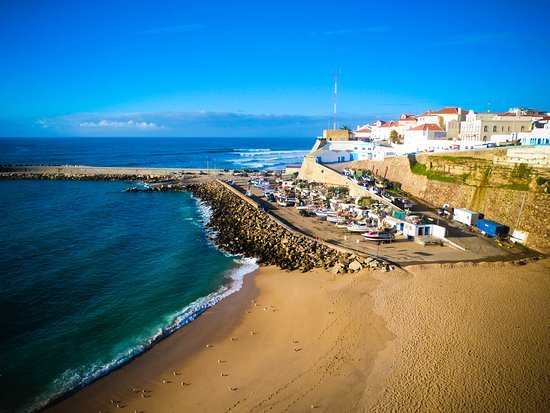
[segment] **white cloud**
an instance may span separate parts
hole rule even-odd
[[[135,120],[121,121],[111,121],[103,119],[98,122],[81,122],[78,126],[85,128],[116,128],[123,129],[121,128],[136,129],[158,129],[159,127],[156,122],[134,121]]]
[[[42,128],[47,129],[49,126],[45,120],[44,119],[40,119],[36,121],[36,125]]]
[[[307,136],[316,136],[322,129],[326,128],[330,119],[325,115],[299,115],[233,112],[212,112],[203,110],[192,112],[145,112],[123,113],[78,113],[57,117],[41,119],[35,126],[46,134],[60,136],[94,136],[125,137],[148,136],[160,137],[169,136],[186,137],[238,136],[242,137]],[[342,113],[339,117],[339,124],[355,125],[366,121],[364,116],[348,115]]]

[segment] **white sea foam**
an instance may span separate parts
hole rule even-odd
[[[251,157],[268,156],[277,155],[281,156],[290,155],[294,156],[307,154],[309,152],[306,150],[256,150],[254,151],[236,151],[236,153],[242,157]]]
[[[237,149],[233,149],[234,152],[257,152],[270,151],[270,149],[268,148],[239,148]]]
[[[49,401],[80,387],[87,385],[127,362],[148,349],[160,339],[169,335],[180,328],[193,321],[205,311],[225,298],[241,289],[244,281],[244,277],[259,268],[256,259],[232,255],[222,251],[225,255],[233,258],[236,266],[227,271],[224,278],[229,282],[221,286],[218,290],[196,300],[175,313],[167,315],[160,323],[159,328],[148,337],[134,338],[137,344],[123,349],[109,362],[100,364],[98,363],[90,364],[67,370],[55,379],[48,390],[34,399],[28,407],[24,408],[23,412],[32,412],[43,408]],[[201,217],[202,225],[206,225],[210,220],[212,215],[212,208],[207,204],[194,197]],[[206,234],[215,236],[214,232],[205,228]],[[210,240],[211,245],[215,246]]]
[[[137,344],[122,351],[110,361],[104,364],[96,364],[84,365],[74,369],[68,369],[53,381],[50,391],[37,397],[30,406],[24,409],[25,413],[35,411],[45,406],[49,401],[70,391],[88,384],[107,374],[114,369],[122,365],[148,349],[160,339],[169,335],[194,320],[209,308],[215,305],[225,298],[241,289],[244,281],[244,277],[259,268],[256,258],[246,258],[233,256],[236,267],[228,271],[224,276],[229,282],[216,291],[196,300],[177,312],[165,317],[163,325],[149,337],[142,340]]]
[[[227,161],[246,169],[262,169],[279,168],[285,165],[293,163],[301,163],[302,159],[309,152],[304,150],[263,150],[259,149],[254,151],[247,151],[235,152],[240,157],[233,157]]]

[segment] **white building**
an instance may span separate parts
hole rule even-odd
[[[372,138],[372,126],[368,124],[362,126],[358,126],[354,133],[355,138],[361,140],[371,140]]]
[[[437,111],[428,111],[418,117],[418,124],[436,124],[447,132],[447,138],[453,139],[458,138],[460,132],[461,122],[466,119],[466,111],[457,107],[446,107]]]
[[[399,134],[399,126],[398,122],[394,121],[389,121],[373,129],[372,133],[372,137],[374,141],[389,141],[392,130],[395,130]]]
[[[446,235],[446,229],[440,225],[430,224],[415,223],[407,220],[398,218],[391,216],[386,216],[383,220],[384,224],[393,228],[407,237],[432,236],[437,238],[444,239]]]
[[[550,145],[550,117],[545,117],[540,120],[534,121],[532,126],[532,130],[525,132],[519,132],[513,135],[514,139],[517,139],[521,141],[521,145]]]
[[[439,126],[435,124],[423,124],[409,129],[405,131],[404,143],[403,145],[407,150],[407,152],[416,152],[440,150],[453,146],[454,142],[447,139],[446,131],[445,131]]]
[[[505,135],[520,132],[525,132],[529,130],[534,119],[532,116],[520,116],[519,113],[493,113],[489,112],[479,113],[475,113],[471,109],[466,117],[465,121],[461,122],[460,131],[460,139],[464,142],[469,142],[475,144],[491,141],[492,135]]]
[[[346,162],[358,160],[371,160],[375,157],[374,153],[375,143],[358,140],[353,140],[351,141],[337,141],[329,142],[324,146],[318,150],[311,153],[318,163],[329,163]]]

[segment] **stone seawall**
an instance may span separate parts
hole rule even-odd
[[[241,254],[245,256],[258,258],[260,263],[268,265],[275,265],[283,269],[308,271],[314,268],[323,268],[334,273],[353,273],[366,268],[373,269],[390,270],[391,266],[383,261],[370,257],[364,257],[329,246],[312,238],[288,229],[257,207],[243,199],[219,182],[214,181],[187,186],[189,191],[212,208],[212,214],[209,225],[214,234],[213,240],[222,249],[232,254]]]

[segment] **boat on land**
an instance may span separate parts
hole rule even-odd
[[[362,233],[370,230],[373,227],[369,227],[366,223],[355,223],[346,227],[349,232],[356,233]]]
[[[404,209],[410,209],[414,205],[409,199],[403,198],[402,201]]]
[[[345,221],[341,223],[336,223],[336,225],[335,226],[340,229],[347,229],[348,226],[350,226],[350,223],[346,221]]]
[[[328,211],[324,209],[318,209],[314,211],[315,215],[320,218],[324,220],[327,216],[327,213]]]
[[[343,223],[347,220],[343,217],[341,217],[337,215],[327,215],[326,220],[329,222],[337,224],[339,223]]]
[[[389,232],[385,231],[380,231],[376,229],[372,229],[362,234],[360,234],[364,237],[366,241],[383,242],[387,241],[390,242],[395,239],[395,235]]]
[[[303,202],[298,202],[296,203],[295,204],[295,208],[298,210],[306,210],[310,207],[309,206],[307,203]]]

